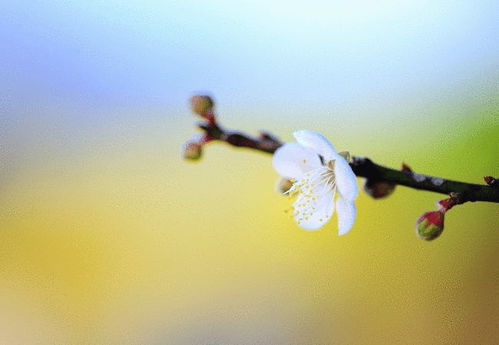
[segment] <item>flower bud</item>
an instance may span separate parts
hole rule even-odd
[[[201,158],[202,154],[202,144],[199,142],[194,140],[190,140],[186,142],[185,143],[183,147],[183,155],[184,159],[191,160],[197,160]]]
[[[339,152],[340,157],[341,155],[349,164],[351,161],[351,156],[349,152],[350,151],[341,151],[343,152]]]
[[[214,103],[213,99],[209,96],[205,95],[196,95],[192,97],[191,97],[190,101],[191,105],[191,108],[194,113],[199,115],[203,117],[206,117],[210,115],[212,116],[213,111]]]
[[[416,222],[416,232],[418,236],[422,239],[429,241],[434,239],[438,237],[442,233],[444,226],[444,218],[445,210],[438,210],[424,213]]]
[[[402,164],[401,171],[405,172],[406,173],[411,173],[414,171],[409,167],[411,166],[407,165],[404,161]]]
[[[378,199],[386,197],[393,193],[395,189],[396,185],[387,181],[380,180],[366,179],[363,187],[365,192],[369,195],[375,199]]]
[[[484,180],[488,185],[497,187],[498,185],[499,187],[499,180],[491,176],[486,176],[485,175]]]
[[[278,193],[284,194],[289,191],[289,189],[293,186],[293,182],[289,179],[284,177],[280,177],[282,178],[279,178],[276,184],[276,189]]]

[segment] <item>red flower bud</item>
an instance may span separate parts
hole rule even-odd
[[[498,181],[499,180],[491,176],[486,176],[485,175],[484,180],[488,185],[493,186],[497,186],[499,185]]]
[[[432,211],[424,213],[416,222],[416,232],[418,236],[422,239],[429,241],[434,239],[438,237],[442,233],[444,226],[444,217],[445,211],[441,209],[437,211]]]

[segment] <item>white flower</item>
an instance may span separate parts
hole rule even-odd
[[[300,130],[293,133],[298,143],[286,143],[276,151],[273,157],[273,165],[277,172],[284,177],[292,179],[294,183],[288,193],[297,198],[293,204],[294,212],[294,218],[301,227],[308,230],[316,230],[328,222],[336,209],[338,220],[339,235],[346,234],[351,228],[355,220],[356,210],[354,201],[358,193],[356,177],[348,163],[341,155],[337,153],[332,144],[318,132],[307,130]]]

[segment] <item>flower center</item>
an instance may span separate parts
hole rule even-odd
[[[335,176],[333,168],[334,162],[330,161],[327,166],[323,166],[319,168],[310,171],[304,174],[303,177],[298,180],[292,180],[294,186],[290,189],[295,189],[295,192],[303,192],[313,190],[313,186],[326,186],[333,187],[335,184]]]
[[[334,170],[334,161],[330,161],[321,167],[305,173],[303,177],[296,181],[292,179],[293,185],[287,192],[290,196],[300,195],[299,197],[304,199],[307,204],[318,199],[326,193],[335,193],[336,185]]]
[[[297,196],[293,204],[294,215],[299,224],[304,221],[308,221],[312,217],[317,218],[318,222],[331,217],[327,214],[328,205],[323,205],[326,199],[322,198],[327,194],[335,194],[336,188],[336,184],[334,170],[334,161],[330,161],[318,168],[305,173],[298,181],[293,181],[293,186],[286,192],[292,197]]]

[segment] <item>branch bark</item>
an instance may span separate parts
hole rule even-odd
[[[359,177],[363,177],[373,181],[382,181],[415,189],[434,192],[448,195],[453,199],[455,204],[461,204],[467,202],[482,201],[499,203],[499,184],[496,179],[492,178],[493,183],[487,184],[477,184],[461,182],[432,176],[415,173],[409,169],[398,170],[383,166],[375,163],[368,158],[354,156],[350,164],[355,174]],[[283,143],[270,133],[265,132],[261,132],[259,137],[253,137],[237,131],[227,130],[217,124],[214,118],[209,121],[203,122],[198,125],[205,133],[206,138],[225,142],[233,146],[247,148],[268,153],[274,153]]]

